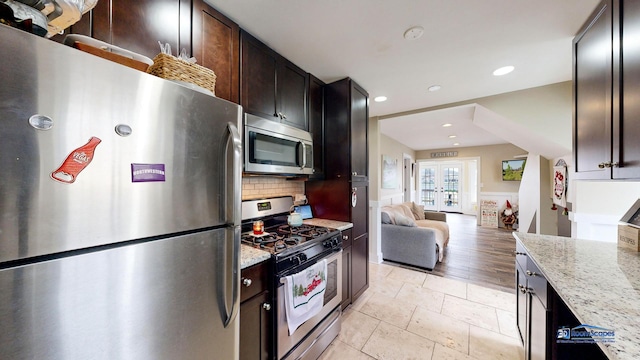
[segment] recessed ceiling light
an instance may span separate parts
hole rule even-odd
[[[448,137],[451,139],[458,137],[455,135],[449,135]]]
[[[385,96],[378,96],[374,98],[374,101],[377,102],[383,102],[387,100],[387,97]]]
[[[428,91],[433,92],[437,91],[441,89],[441,86],[439,85],[433,85],[428,88]]]
[[[408,40],[414,40],[419,38],[423,35],[424,31],[424,28],[420,26],[413,26],[404,32],[404,38]]]
[[[443,127],[450,127],[453,125],[449,123],[446,123],[441,126]]]
[[[514,70],[514,66],[505,66],[495,70],[493,73],[494,76],[500,76],[505,75],[513,71]]]
[[[453,146],[458,146],[461,144],[457,143],[453,143]]]

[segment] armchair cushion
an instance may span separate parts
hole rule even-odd
[[[411,211],[416,221],[417,220],[423,220],[425,219],[425,215],[424,206],[422,205],[418,205],[414,202],[406,202],[401,205],[403,205],[407,206]]]

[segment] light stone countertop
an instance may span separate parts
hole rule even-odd
[[[304,225],[305,224],[319,226],[336,229],[341,231],[346,230],[353,227],[353,224],[349,222],[345,222],[333,220],[316,218],[308,219],[303,220]]]
[[[271,254],[266,251],[254,248],[245,244],[241,244],[241,269],[244,269],[267,260],[271,258]]]
[[[514,237],[521,242],[550,284],[581,323],[615,330],[615,342],[605,344],[599,343],[605,354],[612,359],[640,359],[640,343],[637,338],[640,331],[640,253],[625,249],[621,249],[614,243],[545,235],[539,235],[513,232]]]

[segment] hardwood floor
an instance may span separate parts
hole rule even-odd
[[[443,262],[437,264],[433,271],[421,270],[433,274],[448,278],[459,279],[472,283],[508,292],[515,293],[515,240],[510,230],[489,228],[477,226],[476,216],[457,214],[447,214],[447,220],[450,230],[450,240],[444,254]]]

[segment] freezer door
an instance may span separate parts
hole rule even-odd
[[[0,263],[15,260],[130,240],[160,236],[227,224],[239,225],[240,179],[242,171],[241,106],[36,36],[5,26],[0,26],[0,41],[3,53],[12,56],[0,56],[0,199]]]
[[[179,359],[238,359],[239,339],[239,322],[237,316],[226,316],[239,306],[239,298],[231,299],[227,292],[239,286],[237,262],[231,252],[237,250],[239,243],[225,240],[233,230],[221,229],[184,236],[132,245],[0,271],[0,355],[4,359],[47,359],[51,360],[100,359],[170,360]]]

